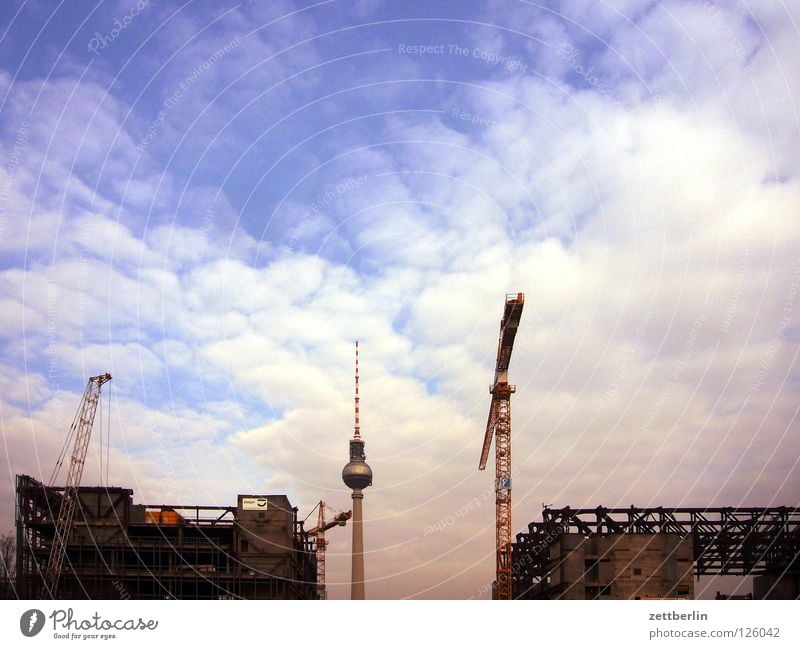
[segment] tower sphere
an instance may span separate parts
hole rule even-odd
[[[351,460],[344,468],[342,472],[342,478],[347,487],[351,489],[364,489],[372,484],[372,471],[369,465],[362,460]]]

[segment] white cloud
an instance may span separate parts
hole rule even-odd
[[[542,500],[559,506],[796,504],[798,492],[795,405],[799,265],[796,88],[790,84],[796,38],[770,10],[758,9],[764,40],[742,16],[674,3],[647,12],[644,2],[618,6],[635,24],[598,5],[579,17],[617,49],[596,58],[599,72],[625,103],[567,78],[571,69],[551,56],[546,65],[554,77],[495,74],[479,87],[439,85],[428,97],[435,108],[467,110],[502,123],[502,128],[458,123],[442,114],[387,117],[375,129],[363,119],[325,144],[351,153],[337,160],[321,148],[304,154],[317,175],[293,191],[269,219],[282,235],[257,242],[265,223],[238,218],[243,197],[226,186],[219,197],[208,177],[184,184],[180,164],[158,176],[130,175],[132,126],[121,126],[126,107],[92,83],[47,82],[41,102],[66,109],[33,127],[7,204],[17,219],[4,223],[3,246],[13,255],[32,255],[25,265],[13,258],[0,273],[4,373],[2,423],[9,461],[2,497],[10,497],[12,473],[25,470],[41,477],[54,459],[87,372],[113,371],[112,483],[133,485],[140,500],[232,503],[235,492],[286,491],[303,512],[323,496],[341,510],[350,506],[340,477],[352,424],[353,340],[362,340],[362,423],[376,480],[366,499],[370,596],[474,597],[493,569],[492,479],[476,471],[504,293],[525,291],[526,305],[511,370],[514,394],[515,531],[537,515]],[[550,27],[536,33],[555,44],[576,35],[585,57],[603,48],[586,33],[549,13]],[[332,534],[330,573],[334,594],[345,594],[349,533]],[[176,123],[203,109],[219,87],[218,70],[203,80]],[[337,195],[292,235],[326,187],[361,176],[366,182]],[[177,74],[213,42],[201,39],[189,46],[170,74]],[[38,86],[32,81],[16,89],[9,125]],[[732,34],[752,53],[745,68],[728,51]],[[228,117],[241,100],[232,92],[209,113]],[[93,183],[108,150],[110,183]],[[411,142],[358,149],[362,139]],[[311,17],[296,17],[304,34],[319,32]],[[248,62],[243,49],[227,62],[240,72]],[[517,46],[507,33],[492,43],[503,50]],[[634,73],[639,73],[662,97],[654,101]],[[212,128],[190,143],[194,147],[220,133]],[[200,23],[181,24],[190,42]],[[273,47],[293,43],[287,27]],[[281,7],[250,7],[278,18]],[[277,103],[306,87],[297,83]],[[48,394],[63,384],[74,391]],[[234,184],[253,180],[234,174]]]

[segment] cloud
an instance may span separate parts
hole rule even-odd
[[[531,60],[531,69],[514,71],[479,60],[370,58],[360,77],[355,63],[334,61],[346,53],[432,38],[411,23],[319,39],[276,61],[270,55],[327,29],[320,13],[260,2],[214,23],[217,14],[175,17],[176,45],[156,44],[138,60],[158,83],[138,99],[99,76],[16,80],[0,117],[6,152],[19,149],[3,204],[0,341],[2,428],[9,461],[1,495],[8,504],[18,470],[46,478],[89,372],[113,370],[110,389],[112,483],[135,487],[137,501],[231,504],[237,493],[284,492],[305,513],[322,497],[340,511],[351,506],[340,476],[353,421],[353,341],[361,340],[362,425],[375,478],[365,502],[370,597],[484,597],[495,567],[492,470],[477,472],[504,294],[525,292],[526,304],[514,354],[514,530],[538,516],[541,502],[575,506],[798,504],[796,419],[799,268],[796,215],[800,210],[797,99],[792,73],[797,39],[780,11],[760,7],[748,15],[698,4],[632,2],[576,14],[568,3],[526,14],[537,18],[534,39],[445,25],[437,36]],[[163,96],[220,45],[239,35],[243,43],[207,69],[173,109],[145,153],[135,151]],[[331,534],[329,577],[333,596],[347,596],[349,533]],[[41,115],[19,143],[19,123],[35,99]],[[406,74],[404,83],[359,89],[359,81],[387,79]],[[124,61],[108,50],[97,66],[109,71]],[[299,69],[319,62],[323,68],[282,86]],[[567,40],[581,53],[573,62],[557,51]],[[98,448],[85,479],[100,481]],[[490,5],[482,22],[524,15],[493,15],[504,5]],[[280,85],[238,115],[270,83]],[[263,34],[242,34],[273,20]]]

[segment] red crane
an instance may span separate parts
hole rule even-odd
[[[493,436],[495,441],[496,542],[496,600],[512,599],[511,543],[512,539],[511,512],[511,394],[516,391],[516,386],[508,384],[508,370],[514,342],[524,303],[524,293],[518,293],[514,295],[506,295],[504,314],[501,320],[494,383],[489,390],[492,397],[479,465],[479,470],[485,470]]]
[[[316,527],[309,530],[307,533],[309,537],[316,536],[317,580],[317,588],[319,599],[327,599],[325,579],[325,556],[327,541],[325,538],[325,532],[335,526],[346,526],[346,521],[351,518],[352,512],[350,511],[339,513],[330,521],[326,522],[325,515],[326,506],[324,501],[320,501],[317,506],[318,510],[318,522]]]

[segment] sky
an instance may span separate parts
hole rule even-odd
[[[485,598],[494,574],[493,466],[477,471],[505,294],[524,292],[525,306],[509,371],[513,384],[513,530],[540,518],[542,506],[800,506],[800,425],[798,421],[800,281],[800,3],[684,0],[600,2],[500,0],[481,2],[385,0],[109,1],[6,0],[0,7],[0,296],[0,530],[13,527],[15,474],[48,480],[89,376],[110,371],[82,483],[132,487],[135,502],[234,505],[237,494],[287,494],[303,519],[321,499],[337,512],[352,507],[341,477],[353,425],[354,342],[360,343],[361,427],[375,480],[364,500],[368,598]],[[330,599],[348,598],[350,529],[337,527],[329,534],[328,577]]]

